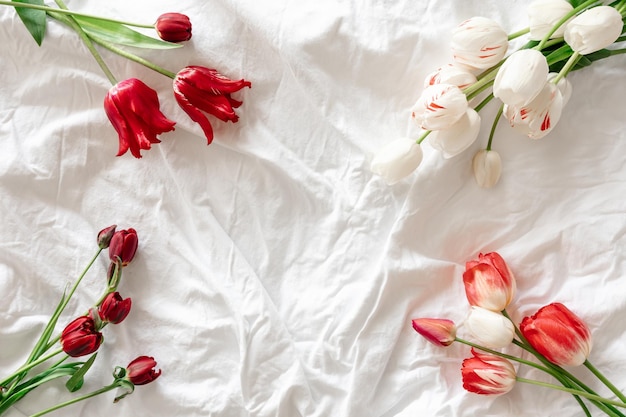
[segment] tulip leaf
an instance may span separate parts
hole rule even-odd
[[[90,37],[98,39],[103,42],[148,49],[169,49],[182,47],[182,44],[178,44],[164,41],[145,35],[122,24],[91,17],[74,16],[74,18],[82,28]]]
[[[75,371],[71,378],[66,382],[66,387],[70,392],[74,392],[80,389],[84,382],[84,376],[90,368],[96,359],[97,353],[94,353],[87,361],[83,363],[81,367]]]
[[[45,33],[46,27],[46,12],[42,10],[31,9],[22,7],[15,7],[16,12],[24,24],[27,29],[39,46],[41,46]],[[12,0],[13,2],[30,4],[44,6],[44,0]]]

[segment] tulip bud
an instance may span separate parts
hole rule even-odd
[[[461,23],[454,31],[452,35],[451,47],[455,62],[474,68],[481,69],[487,69],[499,63],[503,58],[508,48],[508,35],[496,21],[482,17],[473,17]]]
[[[598,51],[610,45],[617,40],[622,32],[623,26],[622,16],[614,7],[608,6],[598,6],[586,10],[569,22],[565,28],[564,37],[566,43],[576,52],[580,54],[585,55]]]
[[[104,229],[99,232],[97,237],[97,241],[99,248],[104,249],[108,248],[110,243],[110,241],[115,232],[117,226],[116,225],[112,225]]]
[[[560,20],[573,10],[573,6],[566,0],[536,0],[529,4],[527,9],[528,13],[530,33],[529,39],[533,40],[542,40]],[[566,23],[560,26],[549,38],[555,38],[562,37],[565,31]]]
[[[119,324],[126,318],[130,311],[131,307],[131,298],[122,299],[121,295],[117,292],[110,292],[104,299],[98,309],[99,318],[104,322],[109,322],[115,324]]]
[[[493,187],[498,181],[500,177],[502,168],[500,155],[496,151],[490,150],[481,150],[475,154],[472,163],[475,180],[480,187],[487,188]]]
[[[419,165],[423,157],[422,149],[418,143],[414,140],[406,138],[401,138],[393,141],[384,147],[376,154],[372,160],[370,168],[372,172],[382,177],[390,185],[395,184],[413,172]]]
[[[427,130],[436,130],[446,128],[451,126],[463,116],[468,108],[468,104],[466,96],[457,86],[449,84],[436,84],[426,88],[412,108],[411,111],[411,117],[417,124],[421,128]]]
[[[136,231],[131,228],[115,232],[111,240],[109,248],[109,256],[111,261],[115,261],[118,256],[121,259],[123,267],[129,264],[134,257],[138,246],[138,240]]]
[[[471,306],[478,306],[496,312],[503,311],[510,303],[515,295],[516,287],[516,282],[513,274],[504,260],[497,252],[492,252],[485,255],[480,253],[478,259],[466,262],[466,269],[463,275],[463,280],[465,288],[466,296]]]
[[[155,24],[155,29],[159,37],[165,41],[177,43],[189,40],[192,36],[192,26],[189,17],[180,13],[166,13],[159,16]]]
[[[465,114],[461,119],[448,128],[433,131],[429,136],[429,141],[432,147],[442,152],[444,158],[450,158],[459,154],[471,146],[477,138],[481,127],[480,123],[481,119],[478,113],[473,108],[468,108]]]
[[[427,76],[424,83],[424,88],[437,84],[449,84],[454,85],[461,89],[463,89],[477,82],[476,76],[464,68],[459,65],[452,64],[448,64],[441,67]]]
[[[448,346],[454,342],[456,337],[456,327],[453,321],[447,319],[425,318],[412,319],[412,325],[416,332],[417,332],[430,342],[438,346],[442,346],[443,347]]]
[[[495,78],[493,88],[493,95],[509,106],[522,106],[531,102],[541,91],[546,83],[549,70],[546,58],[541,52],[530,49],[525,49],[516,52],[510,55],[503,64],[498,71]]]
[[[542,90],[532,101],[525,105],[521,106],[513,106],[505,105],[503,111],[503,115],[508,119],[511,126],[532,139],[539,139],[545,136],[555,128],[561,116],[563,107],[563,99],[560,91],[555,84],[549,82],[544,85]]]
[[[512,322],[502,314],[476,306],[472,306],[465,324],[470,334],[481,344],[486,347],[494,349],[506,347],[511,344],[515,333],[515,328]]]
[[[103,340],[102,334],[97,331],[96,322],[89,316],[82,316],[77,318],[67,325],[60,336],[60,342],[65,353],[72,357],[77,357],[87,355],[96,351],[99,347]]]
[[[508,392],[514,387],[516,380],[516,373],[514,367],[508,360],[494,355],[479,353],[472,348],[472,358],[468,358],[463,361],[461,370],[464,389],[473,393],[485,395],[500,395]]]
[[[156,371],[155,368],[157,364],[153,357],[141,356],[132,361],[126,368],[126,377],[133,385],[142,385],[147,384],[155,380],[161,374],[161,370]]]
[[[583,364],[590,353],[592,346],[591,333],[583,321],[561,303],[553,303],[539,309],[535,315],[523,319],[520,325],[520,330],[531,346],[551,362],[560,366],[577,366]]]

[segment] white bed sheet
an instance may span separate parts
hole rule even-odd
[[[451,29],[464,19],[480,14],[498,20],[509,33],[525,27],[525,2],[512,0],[417,1],[318,1],[184,0],[179,2],[110,0],[106,2],[67,2],[71,9],[130,20],[151,21],[167,10],[183,12],[193,20],[193,39],[180,50],[144,54],[175,72],[189,63],[214,67],[230,77],[250,80],[253,86],[235,95],[243,100],[239,124],[214,123],[217,138],[209,147],[199,128],[175,105],[169,79],[105,52],[104,56],[119,78],[139,77],[158,91],[164,112],[179,124],[138,161],[129,154],[116,158],[117,138],[104,113],[101,102],[110,85],[80,41],[66,28],[51,21],[42,47],[36,46],[11,8],[0,7],[0,294],[0,368],[2,375],[19,366],[67,284],[75,279],[92,254],[96,232],[112,223],[137,229],[140,240],[139,254],[125,271],[120,293],[133,299],[133,309],[125,323],[105,328],[105,342],[83,390],[109,384],[111,369],[145,353],[156,358],[163,376],[115,405],[109,393],[49,415],[327,417],[583,415],[571,395],[520,384],[509,394],[498,397],[477,396],[462,390],[459,368],[469,349],[458,345],[439,350],[414,333],[409,322],[413,317],[447,317],[461,323],[468,309],[460,280],[465,262],[481,252],[499,251],[518,277],[519,294],[510,310],[516,321],[552,301],[564,302],[591,326],[595,344],[590,360],[626,391],[625,305],[626,135],[624,128],[626,57],[620,56],[571,75],[574,91],[557,128],[542,141],[530,141],[500,124],[494,146],[503,157],[504,173],[495,189],[479,189],[471,175],[472,154],[484,146],[496,105],[484,109],[480,139],[464,154],[446,161],[426,144],[424,161],[417,172],[393,187],[368,171],[372,155],[387,142],[408,133],[408,111],[419,95],[425,75],[451,59],[448,45]],[[25,416],[71,396],[59,382],[38,390],[8,413],[8,417]],[[107,261],[102,255],[63,317],[67,322],[99,294]],[[544,378],[525,369],[522,376]]]

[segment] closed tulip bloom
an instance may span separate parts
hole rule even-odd
[[[516,287],[516,281],[512,272],[502,257],[495,252],[484,254],[480,253],[477,260],[472,260],[467,262],[463,278],[466,296],[470,305],[480,307],[497,312],[503,311],[510,303],[515,295]]]
[[[161,370],[155,370],[157,363],[153,357],[141,356],[132,361],[126,368],[126,378],[135,385],[144,385],[153,381],[159,377],[161,373]]]
[[[448,346],[454,342],[456,337],[456,327],[453,321],[447,319],[427,318],[412,319],[412,325],[415,331],[421,335],[430,342],[438,346],[444,347]]]
[[[520,132],[532,139],[539,139],[544,137],[555,128],[561,116],[563,108],[563,99],[560,91],[555,84],[550,82],[545,84],[541,92],[528,104],[521,106],[513,106],[505,105],[503,114],[508,120],[511,126]]]
[[[573,6],[566,0],[536,0],[529,4],[527,8],[530,32],[529,36],[531,40],[541,40],[551,31],[555,24],[573,10]],[[563,37],[566,25],[564,22],[549,38],[554,38]]]
[[[496,151],[490,150],[481,150],[475,154],[472,163],[474,177],[478,185],[483,188],[489,188],[496,185],[501,175],[502,168],[501,157]]]
[[[585,362],[592,348],[591,333],[583,321],[561,303],[553,303],[539,309],[535,315],[523,319],[520,325],[521,332],[535,350],[536,350],[552,363],[562,366],[578,366]]]
[[[109,119],[119,136],[119,148],[117,156],[121,156],[130,149],[132,155],[141,159],[141,150],[149,150],[152,144],[161,142],[156,136],[162,133],[174,130],[175,122],[166,118],[160,110],[158,96],[156,92],[141,81],[135,78],[131,78],[120,82],[111,88],[106,95],[104,102],[105,111]]]
[[[437,84],[449,84],[456,85],[458,88],[463,89],[477,82],[476,76],[464,68],[459,65],[452,64],[448,64],[441,67],[427,76],[424,83],[424,88]]]
[[[117,225],[112,225],[102,230],[98,233],[97,238],[97,243],[99,248],[104,249],[108,248],[110,241],[114,234],[116,229]]]
[[[111,292],[105,297],[98,309],[98,315],[103,322],[109,322],[115,324],[119,324],[126,318],[130,311],[132,302],[130,298],[123,299],[118,292]]]
[[[541,52],[529,49],[524,49],[516,52],[510,55],[498,71],[494,81],[493,90],[493,95],[509,106],[522,106],[528,104],[540,93],[547,81],[549,69],[545,56]]]
[[[471,352],[473,356],[464,360],[461,367],[463,385],[464,389],[470,392],[483,395],[498,395],[508,393],[514,387],[516,380],[516,374],[515,369],[511,363],[506,359],[493,355],[481,353],[472,348]]]
[[[472,306],[466,321],[465,326],[473,337],[483,346],[494,349],[502,348],[510,345],[515,334],[515,328],[512,322],[502,314],[476,306]]]
[[[82,316],[77,318],[65,327],[60,337],[60,342],[65,353],[72,357],[77,357],[90,354],[96,351],[99,347],[103,340],[102,334],[97,331],[95,322],[90,316]]]
[[[166,13],[159,16],[155,24],[155,29],[159,37],[165,41],[177,43],[189,40],[192,36],[192,26],[189,17],[180,13]]]
[[[207,139],[209,145],[213,139],[213,129],[210,122],[204,113],[210,114],[225,122],[230,121],[234,123],[238,121],[238,117],[234,109],[239,107],[243,103],[232,98],[230,94],[240,90],[245,87],[251,87],[251,83],[243,79],[239,80],[230,80],[213,69],[197,66],[188,66],[179,71],[174,78],[173,85],[174,96],[182,109],[189,115],[192,120],[200,125]]]
[[[623,26],[622,16],[614,7],[608,6],[598,6],[587,10],[577,16],[567,24],[564,34],[564,38],[566,42],[574,51],[584,55],[592,53],[607,47],[616,41],[622,32]]]
[[[480,126],[481,119],[478,113],[473,108],[468,108],[465,114],[455,123],[451,126],[447,128],[434,131],[429,135],[429,141],[432,147],[440,151],[445,158],[451,158],[461,153],[471,146],[477,140],[481,125]]]
[[[467,98],[457,86],[450,84],[435,84],[426,88],[411,109],[411,117],[417,124],[421,128],[427,130],[437,130],[447,128],[451,126],[459,120],[466,112],[468,108]]]
[[[109,256],[112,262],[118,257],[121,258],[122,266],[126,266],[131,262],[135,255],[138,245],[138,238],[135,229],[130,228],[128,229],[115,232],[111,240],[109,247]]]
[[[454,31],[452,35],[451,47],[453,54],[454,60],[458,63],[477,69],[487,69],[499,63],[504,57],[508,48],[508,35],[498,23],[490,19],[482,17],[473,17],[461,23]]]
[[[374,157],[371,162],[370,168],[372,172],[382,177],[388,185],[393,185],[409,175],[418,167],[422,160],[423,154],[421,147],[415,140],[407,138],[401,138],[393,141],[382,148]]]

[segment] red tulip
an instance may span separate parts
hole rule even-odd
[[[122,262],[122,266],[128,265],[134,257],[138,246],[138,239],[136,231],[132,228],[115,232],[110,242],[109,249],[109,256],[111,261],[115,261],[116,257],[120,258]]]
[[[496,251],[485,255],[479,254],[478,260],[473,260],[466,263],[466,270],[463,275],[463,279],[465,287],[466,295],[470,305],[479,307],[498,312],[504,310],[512,300],[514,296],[516,288],[515,278],[507,265],[501,256]]]
[[[200,124],[209,144],[213,141],[213,130],[210,122],[203,112],[211,114],[224,122],[228,121],[237,122],[238,118],[234,110],[243,103],[231,98],[231,94],[245,87],[251,87],[251,83],[243,79],[236,81],[228,79],[215,70],[199,66],[189,66],[184,68],[177,73],[173,83],[174,95],[181,108],[190,116],[192,120]]]
[[[156,136],[162,133],[174,130],[175,122],[168,119],[161,112],[157,93],[141,81],[135,78],[131,78],[120,82],[111,88],[105,97],[104,104],[105,111],[109,119],[119,136],[119,149],[117,156],[124,154],[130,149],[133,156],[141,158],[140,150],[149,150],[152,144],[161,142]]]
[[[462,374],[463,386],[467,391],[484,395],[497,395],[507,393],[514,387],[516,380],[516,373],[514,367],[508,360],[494,355],[479,353],[472,348],[473,357],[465,359],[462,364]]]
[[[130,298],[122,299],[121,295],[117,292],[111,292],[105,297],[98,309],[98,314],[101,320],[105,322],[109,322],[114,324],[118,324],[126,318],[130,311],[132,302]]]
[[[155,29],[159,37],[165,41],[177,43],[189,40],[192,36],[192,26],[189,17],[180,13],[166,13],[159,16],[155,24]]]
[[[63,331],[60,337],[60,342],[64,352],[73,357],[77,357],[87,355],[96,351],[99,347],[103,340],[102,334],[97,331],[94,320],[88,316],[81,316],[72,321]]]
[[[126,369],[126,375],[129,381],[136,385],[142,385],[147,384],[155,380],[161,374],[161,370],[156,371],[155,368],[157,364],[153,357],[141,356],[131,362]]]
[[[456,333],[456,327],[453,321],[447,319],[427,318],[412,319],[412,326],[416,331],[430,342],[438,346],[448,346],[455,341]]]
[[[552,363],[562,366],[578,366],[585,362],[592,348],[592,343],[590,331],[582,320],[561,303],[553,303],[539,309],[535,315],[523,319],[520,325],[520,330],[531,346]]]

